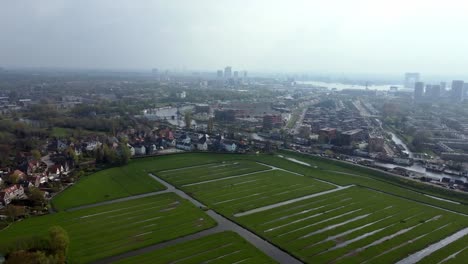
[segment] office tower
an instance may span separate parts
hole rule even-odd
[[[414,86],[414,100],[417,101],[421,101],[423,99],[424,93],[424,83],[422,82],[416,82]]]
[[[409,88],[414,89],[415,87],[415,83],[419,82],[420,78],[420,74],[418,73],[405,73],[405,88]]]
[[[220,78],[220,80],[223,76],[223,71],[222,70],[218,70],[217,73],[217,78]]]
[[[225,66],[224,73],[224,78],[228,79],[232,77],[232,67],[228,66],[226,68]]]
[[[238,75],[238,71],[234,71],[234,78],[237,79],[239,74]]]
[[[454,80],[453,82],[452,80],[451,95],[452,101],[458,102],[462,102],[464,99],[464,90],[465,88],[464,81],[460,80]]]
[[[432,85],[431,90],[430,96],[432,98],[430,99],[437,100],[441,97],[441,85]]]

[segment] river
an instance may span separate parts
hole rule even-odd
[[[384,85],[370,85],[366,87],[365,85],[354,84],[332,83],[316,81],[297,81],[298,84],[311,85],[319,87],[325,87],[329,89],[343,90],[344,89],[366,89],[373,90],[386,91],[390,90],[390,87],[398,87],[399,90],[404,89],[401,85],[394,85],[390,84]]]

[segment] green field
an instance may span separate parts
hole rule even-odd
[[[173,170],[160,171],[156,174],[165,179],[170,179],[171,183],[178,186],[182,186],[186,184],[217,179],[232,176],[267,170],[271,168],[252,161],[227,161],[220,163],[213,163],[201,165],[195,167],[181,168]]]
[[[153,192],[163,190],[165,187],[156,181],[148,175],[149,171],[170,169],[188,166],[198,165],[207,163],[218,162],[228,157],[212,155],[198,154],[184,154],[132,160],[128,165],[104,170],[85,177],[79,180],[76,184],[54,198],[52,204],[56,210],[62,210],[109,200],[145,193]]]
[[[41,217],[32,218],[25,221],[19,222],[0,232],[0,248],[6,248],[18,238],[31,235],[46,235],[48,228],[55,225],[60,225],[68,232],[71,241],[68,258],[71,263],[84,263],[165,241],[215,226],[215,222],[202,211],[187,201],[174,194],[170,193],[97,207],[68,212],[62,212]]]
[[[71,135],[71,131],[69,129],[58,127],[53,127],[52,130],[51,136],[53,137],[62,138],[66,138],[70,136]]]
[[[157,172],[156,175],[160,176],[167,181],[174,184],[189,194],[195,197],[209,206],[228,215],[279,202],[335,188],[335,187],[329,184],[317,181],[309,177],[301,176],[277,169],[254,173],[247,175],[242,175],[246,172],[241,167],[233,166],[222,166],[226,164],[238,164],[246,162],[233,161],[229,163],[225,163],[209,164],[210,168],[216,168],[217,175],[224,175],[225,179],[217,177],[215,181],[209,182],[204,182],[210,175],[206,178],[202,178],[203,173],[199,173],[195,174],[194,179],[190,181],[191,175],[191,168],[168,171]],[[185,185],[176,184],[181,182],[191,184]]]
[[[69,209],[77,206],[161,190],[163,186],[147,174],[150,172],[171,183],[216,211],[254,231],[261,236],[308,263],[393,263],[468,226],[467,217],[429,206],[434,206],[468,214],[468,195],[425,185],[421,183],[345,163],[289,152],[283,151],[275,155],[252,155],[197,153],[180,154],[132,160],[127,166],[105,170],[85,177],[54,199],[52,204],[59,210]],[[6,245],[16,237],[31,234],[45,234],[50,225],[61,225],[69,232],[71,239],[70,259],[77,262],[86,262],[175,238],[213,226],[214,222],[203,213],[174,194],[164,194],[146,198],[74,211],[61,212],[47,216],[29,219],[15,224],[0,232],[0,245]],[[206,242],[199,244],[193,241],[163,249],[127,260],[143,261],[152,259],[158,251],[157,260],[190,263],[222,257],[218,262],[231,262],[222,249],[217,248],[208,254],[203,254],[215,240],[206,236]],[[468,252],[466,245],[468,238],[464,237],[423,259],[422,263],[437,263],[445,259],[449,263],[462,263]],[[249,210],[329,190],[335,191],[256,213],[249,214]],[[176,207],[166,211],[152,210],[153,206],[146,208],[153,200],[156,206],[167,208],[171,202],[179,201]],[[239,242],[228,243],[227,252],[236,252]],[[425,194],[456,200],[458,204],[431,198]],[[186,258],[185,252],[200,253],[200,258]],[[129,211],[130,217],[119,218],[122,208]],[[356,186],[341,190],[326,181],[343,186]],[[153,233],[145,234],[141,228],[154,228]],[[287,159],[293,158],[311,165],[307,166]],[[138,216],[149,223],[141,224]],[[252,252],[246,249],[239,256]],[[243,213],[248,215],[236,217],[236,213]],[[117,220],[109,220],[115,213]],[[197,224],[201,218],[203,223]]]
[[[387,175],[383,173],[345,163],[285,151],[280,154],[286,157],[292,157],[310,164],[318,166],[318,168],[304,166],[277,156],[260,154],[260,155],[216,154],[208,153],[194,153],[180,154],[132,160],[129,165],[114,170],[122,172],[100,172],[86,177],[62,194],[56,197],[53,201],[55,208],[61,210],[87,204],[119,198],[137,194],[160,190],[164,187],[147,176],[147,172],[157,172],[185,167],[202,165],[227,161],[245,162],[250,161],[257,161],[273,165],[291,171],[338,184],[343,186],[353,184],[359,185],[379,190],[413,200],[468,214],[468,194],[434,187],[407,179]],[[194,179],[182,174],[179,180],[190,182],[198,181],[197,177],[222,177],[226,175],[204,175],[203,170],[197,171],[196,168],[192,168]],[[442,198],[455,200],[462,204],[456,204],[450,203],[425,196],[422,192]]]
[[[51,132],[51,136],[54,137],[58,138],[67,139],[75,134],[76,135],[86,136],[87,135],[100,135],[104,136],[105,134],[104,132],[87,130],[85,129],[80,129],[57,127],[53,127]]]
[[[291,157],[318,167],[318,168],[309,167],[289,161],[282,157],[283,161],[276,161],[275,166],[283,168],[287,168],[292,171],[305,174],[341,185],[347,185],[354,184],[367,187],[416,201],[444,208],[463,213],[468,214],[468,193],[457,192],[429,185],[401,177],[386,174],[383,172],[342,162],[301,154],[294,153],[289,151],[285,151],[279,154],[285,157]],[[443,201],[428,197],[426,194],[455,201],[461,204],[457,204]],[[265,157],[259,157],[260,160]],[[272,157],[271,160],[277,157]]]
[[[421,263],[433,264],[444,263],[450,264],[465,263],[468,258],[468,236],[466,236],[444,247],[425,258],[421,260]]]
[[[316,197],[273,209],[240,217],[238,221],[274,243],[286,249],[308,263],[393,263],[408,255],[444,238],[468,225],[466,217],[436,209],[370,190],[357,187],[353,187],[348,189]]]
[[[168,247],[117,262],[122,264],[127,263],[146,263],[150,264],[155,263],[188,263],[253,263],[257,264],[266,263],[276,263],[242,238],[234,232],[223,232],[217,234],[211,235],[195,240]]]
[[[111,200],[128,196],[144,193],[157,191],[165,189],[163,185],[151,178],[148,174],[141,170],[134,169],[135,166],[124,166],[103,170],[83,178],[76,184],[57,196],[53,201],[53,205],[55,209],[60,210],[76,207],[82,205],[91,204],[107,200]]]

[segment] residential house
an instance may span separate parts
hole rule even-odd
[[[40,166],[40,161],[36,160],[31,160],[28,162],[27,171],[26,169],[26,174],[30,175],[31,174],[35,172]]]
[[[208,144],[207,140],[208,142],[207,135],[205,134],[203,134],[199,139],[197,143],[197,150],[204,151],[208,150]]]
[[[185,134],[184,134],[180,136],[176,142],[176,148],[189,151],[193,150],[193,146],[191,143],[191,138]]]
[[[130,154],[132,157],[135,156],[136,152],[135,153],[135,148],[129,144],[127,142],[127,147],[129,148],[130,152]]]
[[[134,148],[134,151],[135,155],[146,155],[146,147],[143,145],[137,144],[139,145],[136,145],[132,148]]]
[[[47,147],[49,151],[60,152],[61,152],[67,149],[68,147],[67,143],[61,140],[57,139],[55,139]]]
[[[102,146],[102,143],[98,141],[89,141],[87,142],[86,143],[86,148],[84,148],[88,151],[93,151],[97,149],[98,147]]]
[[[4,205],[5,206],[9,204],[13,199],[17,199],[25,197],[24,196],[24,188],[20,185],[16,184],[4,189],[0,192],[0,203]]]
[[[149,148],[149,152],[150,156],[151,154],[155,154],[157,152],[157,148],[156,144],[151,144]]]
[[[229,152],[235,152],[237,148],[237,144],[236,146],[235,142],[228,140],[224,140],[222,144],[224,148],[224,150],[228,151]]]
[[[46,175],[44,174],[36,174],[32,176],[30,176],[27,178],[28,182],[32,184],[33,186],[38,187],[42,184],[43,184],[49,181]]]
[[[66,163],[63,165],[57,164],[53,165],[48,168],[48,176],[49,180],[53,180],[63,175],[67,175],[69,171],[69,168],[67,163]]]

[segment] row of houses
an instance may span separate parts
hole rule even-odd
[[[190,134],[183,134],[177,139],[175,147],[182,150],[191,151],[195,150],[202,151],[206,151],[210,149],[216,151],[220,151],[235,152],[238,146],[235,142],[231,140],[227,140],[220,136],[216,136],[211,138],[206,134],[202,134],[200,135],[196,133]]]
[[[155,154],[158,150],[169,148],[175,148],[187,151],[206,151],[210,150],[219,151],[236,152],[238,145],[235,141],[227,140],[220,136],[211,137],[206,134],[202,134],[191,132],[184,133],[176,131],[173,138],[160,137],[154,142],[136,142],[132,144],[128,144],[129,149],[132,156]]]
[[[23,199],[27,198],[25,194],[25,189],[32,187],[40,188],[50,181],[60,181],[60,178],[69,174],[70,170],[68,163],[62,164],[55,164],[46,168],[45,170],[42,170],[43,164],[40,162],[32,161],[28,167],[27,173],[17,169],[12,172],[3,172],[0,178],[0,184],[7,186],[0,190],[0,206],[5,206],[15,199]],[[15,182],[11,182],[13,178]]]
[[[25,198],[25,194],[23,186],[19,184],[16,184],[11,186],[0,191],[0,206],[5,206],[9,204],[12,200]]]

